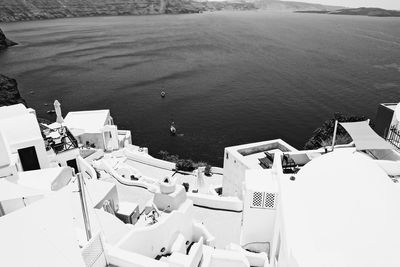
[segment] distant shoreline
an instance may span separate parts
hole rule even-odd
[[[367,8],[361,7],[363,8],[352,8],[340,9],[332,11],[324,10],[312,10],[296,11],[293,12],[297,13],[303,13],[318,14],[339,15],[348,15],[359,16],[380,17],[400,17],[400,11],[394,10],[389,10],[377,8]]]

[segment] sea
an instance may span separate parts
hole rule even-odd
[[[197,161],[204,161],[218,167],[223,165],[224,147],[279,138],[301,149],[317,127],[338,112],[348,115],[363,115],[374,120],[379,102],[400,102],[400,18],[387,18],[258,11],[225,11],[198,14],[73,18],[0,24],[8,38],[21,44],[0,53],[0,73],[17,79],[21,94],[36,111],[38,116],[50,120],[55,120],[55,114],[47,114],[56,99],[60,101],[63,112],[99,109],[109,109],[118,128],[132,130],[133,143],[148,148],[151,155],[157,156],[161,150]],[[169,135],[172,120],[178,130],[175,136]],[[161,90],[166,92],[165,99],[160,96]]]

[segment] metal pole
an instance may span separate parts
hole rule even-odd
[[[337,132],[338,121],[336,120],[335,119],[334,134],[333,132],[332,145],[332,151],[334,150],[334,146]]]
[[[90,224],[89,219],[87,204],[84,189],[84,185],[83,178],[81,173],[78,173],[77,175],[79,191],[80,195],[82,209],[83,217],[87,239],[88,241],[90,240],[92,236]]]

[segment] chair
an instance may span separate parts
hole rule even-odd
[[[266,157],[264,158],[260,158],[258,159],[260,163],[259,163],[262,168],[266,169],[270,169],[272,166],[272,161],[271,161]]]
[[[274,159],[274,155],[276,154],[272,154],[266,151],[266,152],[263,153],[266,155],[267,159],[269,159],[272,163]]]
[[[296,162],[290,157],[291,156],[287,154],[283,154],[282,161],[282,167],[285,168],[292,168],[297,166]]]

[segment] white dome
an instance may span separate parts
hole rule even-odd
[[[363,154],[345,149],[329,153],[313,160],[300,170],[294,181],[285,180],[282,189],[282,203],[285,225],[290,245],[300,266],[339,266],[364,266],[400,266],[400,229],[400,197],[399,184],[395,184],[375,162]]]

